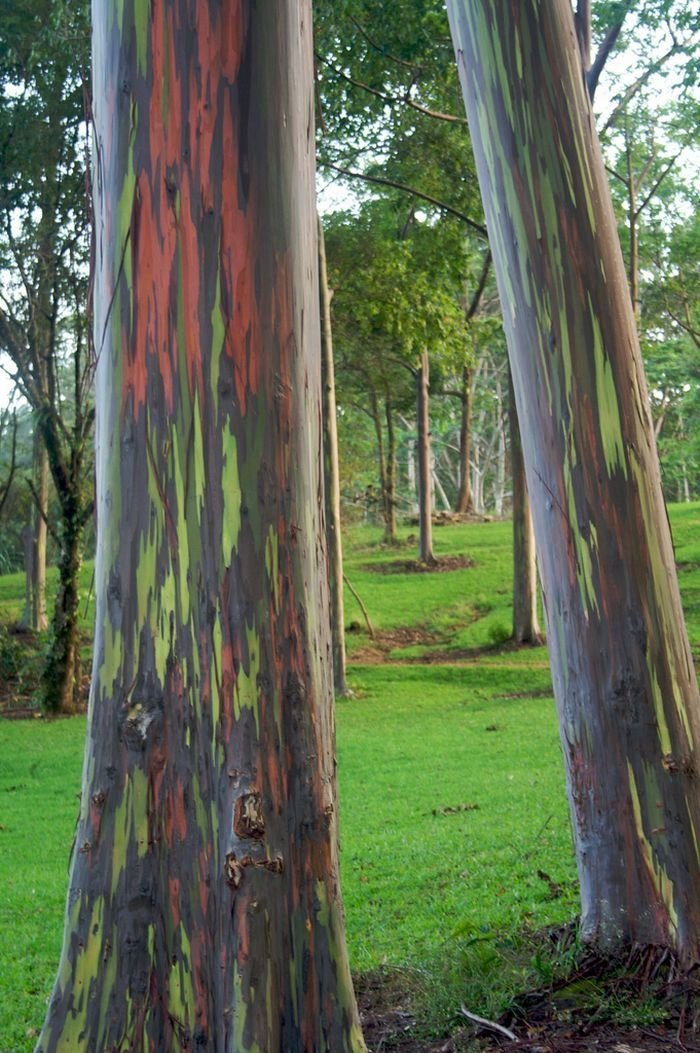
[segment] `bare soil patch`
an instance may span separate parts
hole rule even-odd
[[[362,569],[369,572],[385,575],[396,574],[425,573],[437,573],[450,572],[475,567],[475,562],[470,556],[445,556],[437,557],[434,561],[424,562],[415,559],[405,560],[401,559],[382,562],[365,564]]]
[[[389,661],[389,653],[397,648],[418,645],[427,645],[439,643],[442,637],[435,632],[419,626],[401,627],[389,630],[375,630],[373,638],[368,638],[366,645],[353,653],[352,662],[364,664],[377,664]],[[349,627],[348,632],[365,632],[364,627],[357,622],[357,628]]]

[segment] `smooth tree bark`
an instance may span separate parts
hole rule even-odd
[[[83,1051],[360,1051],[363,1045],[347,962],[338,876],[332,677],[323,505],[319,315],[315,220],[311,10],[307,0],[133,1],[93,6],[97,242],[95,295],[98,537],[96,566],[97,626],[81,808],[70,875],[64,944],[56,985],[37,1049]]]
[[[512,489],[513,553],[513,627],[512,638],[516,644],[541,644],[543,640],[539,623],[537,563],[534,527],[527,486],[519,425],[511,377],[509,371],[509,422]]]
[[[632,941],[671,947],[687,962],[700,955],[700,863],[699,698],[681,607],[634,319],[615,221],[585,84],[569,0],[524,0],[506,6],[498,0],[449,0],[448,9],[477,161],[508,340],[546,607],[547,629],[572,812],[581,889],[583,936],[606,948]]]
[[[321,322],[323,413],[324,458],[326,534],[328,544],[334,686],[336,697],[347,696],[349,692],[346,673],[345,624],[343,594],[343,563],[339,459],[331,307],[332,295],[328,283],[325,241],[322,220],[317,216]]]
[[[419,506],[419,560],[424,563],[435,563],[432,538],[432,506],[431,453],[429,411],[429,363],[428,354],[424,351],[421,355],[419,368],[415,371],[416,387],[417,446]]]

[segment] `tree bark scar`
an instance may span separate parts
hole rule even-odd
[[[265,824],[260,793],[252,792],[240,796],[236,801],[234,815],[234,832],[238,838],[261,840],[265,833]]]
[[[226,857],[224,872],[226,882],[234,891],[238,891],[243,879],[245,869],[251,867],[280,875],[284,873],[284,859],[279,855],[272,859],[255,860],[249,853],[239,860],[234,853],[229,853]]]

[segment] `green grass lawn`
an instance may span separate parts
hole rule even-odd
[[[496,645],[500,629],[510,624],[510,524],[500,522],[441,528],[435,532],[437,554],[468,554],[475,563],[467,569],[439,574],[380,574],[370,568],[374,563],[414,557],[412,548],[382,549],[377,529],[353,528],[346,537],[347,571],[380,631],[421,626],[433,642],[390,649],[383,664],[350,664],[353,698],[339,701],[337,717],[343,883],[351,961],[356,973],[382,968],[404,971],[421,998],[426,1026],[444,1027],[463,1000],[487,1017],[498,1013],[514,995],[550,966],[540,960],[536,931],[571,920],[576,912],[576,886],[561,759],[545,648],[510,651]],[[68,857],[77,810],[85,721],[0,721],[0,1053],[29,1053],[44,1016],[60,949]],[[700,653],[700,505],[673,508],[671,514],[693,649]],[[15,617],[21,607],[21,577],[0,578],[0,622]],[[402,661],[437,646],[445,652],[475,649],[467,661],[428,665]],[[349,635],[351,655],[368,646],[362,630]],[[346,623],[362,618],[348,595]],[[89,587],[91,567],[84,568],[84,584]]]

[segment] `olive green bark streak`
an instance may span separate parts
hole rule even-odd
[[[285,4],[224,1],[213,17],[203,0],[193,23],[185,0],[163,6],[164,36],[180,73],[151,128],[149,98],[162,79],[146,0],[125,0],[115,5],[94,4],[94,86],[99,198],[95,296],[98,538],[96,565],[97,625],[81,806],[70,876],[64,944],[55,987],[37,1051],[83,1053],[96,1050],[237,1053],[272,1050],[360,1053],[363,1047],[345,949],[338,871],[329,609],[322,521],[319,315],[314,227],[311,14],[307,0]],[[204,98],[217,117],[210,155],[166,139],[177,132],[190,144],[191,113],[204,112]],[[219,63],[224,26],[238,25],[240,61],[224,75]],[[239,210],[235,244],[224,222],[225,206]]]
[[[449,0],[448,9],[475,152],[503,308],[543,583],[552,667],[569,788],[582,897],[582,926],[585,937],[606,946],[633,941],[671,946],[689,961],[700,954],[698,826],[700,821],[698,693],[682,614],[634,321],[612,208],[589,104],[568,0],[524,0],[506,5],[497,0]]]

